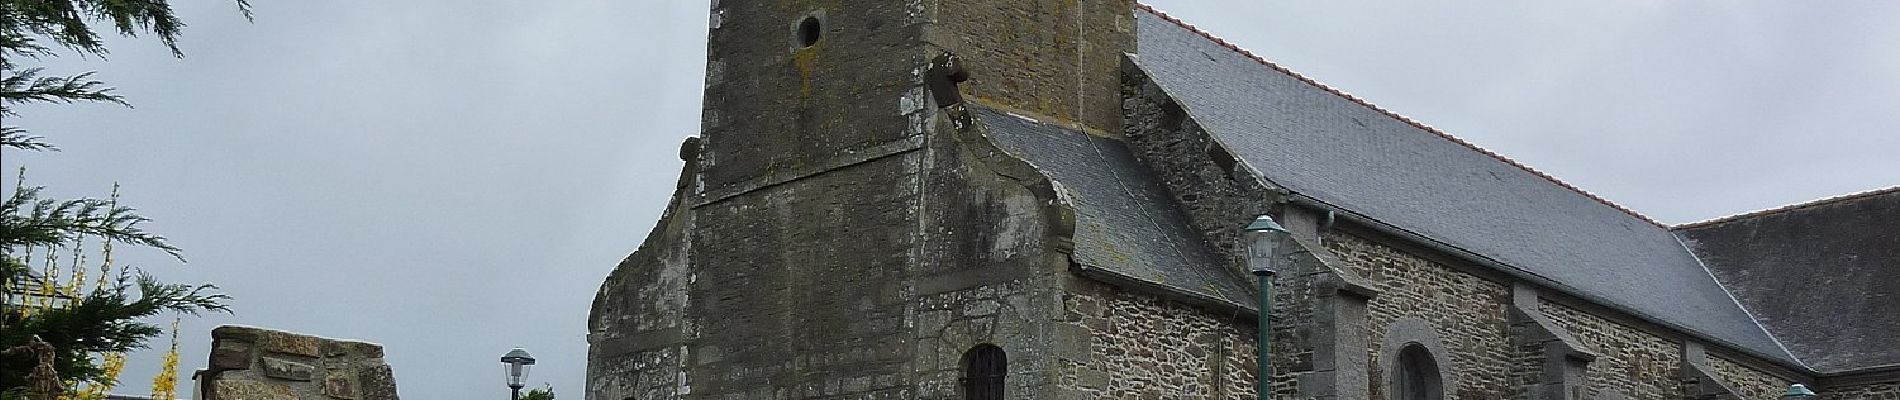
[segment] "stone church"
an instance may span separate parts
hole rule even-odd
[[[1879,190],[1687,225],[1665,225],[1506,158],[1283,68],[1156,10],[1125,0],[713,0],[701,132],[680,148],[684,165],[670,205],[643,244],[614,270],[599,290],[589,319],[587,399],[1256,399],[1256,345],[1267,336],[1271,399],[1778,399],[1797,382],[1832,400],[1900,398],[1900,189]],[[1264,213],[1290,232],[1281,251],[1251,259],[1242,228]],[[1268,333],[1256,332],[1259,299],[1249,262],[1274,265]]]

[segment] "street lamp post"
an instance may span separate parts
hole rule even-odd
[[[1785,394],[1779,399],[1784,400],[1813,400],[1818,398],[1817,394],[1808,388],[1803,384],[1792,384]]]
[[[520,400],[520,391],[524,386],[524,382],[531,366],[535,364],[535,360],[523,348],[515,348],[501,357],[501,361],[504,365],[507,382],[512,391],[511,400]]]
[[[1278,259],[1278,249],[1288,235],[1288,231],[1265,214],[1257,216],[1244,230],[1248,241],[1248,255],[1247,259],[1251,273],[1256,276],[1258,285],[1258,303],[1256,361],[1256,390],[1258,400],[1268,400],[1270,395],[1271,370],[1270,366],[1272,291],[1273,279],[1276,272],[1275,264]]]

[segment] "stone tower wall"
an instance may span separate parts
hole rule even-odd
[[[962,56],[972,77],[964,86],[968,94],[985,102],[1075,124],[1094,134],[1120,135],[1122,107],[1119,86],[1122,55],[1134,51],[1134,24],[1131,0],[1074,0],[1052,1],[990,0],[926,0],[932,26],[925,36],[932,45]]]
[[[1074,78],[1084,63],[1077,54],[1120,53],[1121,48],[1094,43],[1127,43],[1130,31],[1073,30],[1094,19],[1129,15],[1127,1],[1062,2],[1064,10],[1020,8],[1017,1],[724,0],[713,2],[702,132],[681,151],[687,164],[670,209],[642,247],[622,263],[600,289],[590,321],[589,399],[862,398],[955,398],[962,354],[976,344],[993,343],[1009,352],[1012,393],[1048,393],[1055,309],[1042,306],[1060,301],[1051,278],[1067,266],[1060,234],[1066,233],[1053,191],[1034,169],[1002,154],[970,126],[951,125],[925,85],[928,62],[944,50],[974,53],[963,60],[974,79],[961,85],[988,104],[1068,116],[1085,115]],[[1091,98],[1097,103],[1114,98],[1112,84]],[[1117,58],[1102,56],[1105,74],[1112,79]],[[805,43],[804,27],[814,25],[817,41]],[[1074,21],[1051,25],[1044,17]],[[1060,37],[1056,42],[1017,40]],[[1029,101],[1047,94],[1047,104]]]
[[[699,190],[716,195],[730,195],[836,167],[831,162],[920,135],[916,112],[923,111],[920,68],[926,59],[921,40],[923,22],[917,2],[813,0],[724,0],[713,2],[708,48],[701,135],[705,144]],[[807,47],[800,42],[801,23],[809,18],[817,21],[818,40]]]

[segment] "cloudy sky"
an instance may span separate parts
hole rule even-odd
[[[175,282],[215,281],[236,297],[237,314],[185,320],[186,370],[202,367],[213,325],[240,323],[385,343],[404,396],[415,400],[504,396],[498,357],[513,346],[525,346],[541,361],[531,381],[552,383],[565,398],[580,398],[585,359],[584,322],[591,296],[614,264],[635,248],[660,213],[677,172],[676,144],[697,131],[706,1],[255,0],[257,21],[247,24],[227,2],[178,0],[187,58],[175,59],[149,38],[113,40],[110,61],[65,57],[44,62],[55,73],[95,70],[139,107],[73,106],[22,108],[23,117],[6,121],[49,137],[66,151],[42,154],[5,153],[4,169],[28,165],[30,180],[62,196],[104,195],[118,181],[127,201],[158,221],[151,226],[188,250],[185,266],[145,251],[121,257]],[[1296,70],[1528,164],[1665,222],[1680,223],[1900,184],[1900,2],[1869,0],[1814,2],[1699,0],[1308,2],[1155,0],[1150,3]],[[127,393],[142,393],[159,357],[140,354],[127,371]]]

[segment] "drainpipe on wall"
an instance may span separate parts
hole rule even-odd
[[[1272,292],[1273,279],[1276,272],[1275,265],[1279,255],[1277,251],[1288,235],[1288,231],[1268,216],[1263,214],[1258,216],[1244,228],[1248,244],[1248,252],[1247,261],[1251,272],[1256,278],[1259,286],[1258,291],[1257,341],[1256,350],[1256,382],[1257,400],[1269,400],[1271,373],[1270,363]]]

